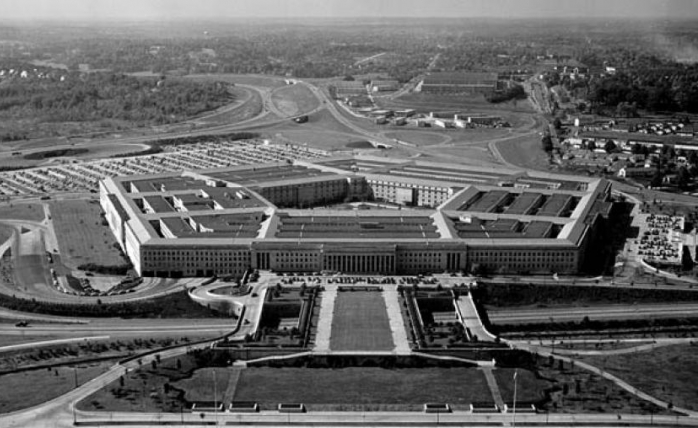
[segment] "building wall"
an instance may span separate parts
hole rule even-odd
[[[141,248],[141,266],[142,276],[158,276],[167,277],[229,275],[240,276],[251,267],[251,253],[248,246],[216,246],[198,247],[192,246],[188,247],[154,246],[146,245]]]
[[[290,185],[282,185],[265,187],[258,189],[258,193],[273,204],[282,207],[297,207],[310,206],[327,202],[341,201],[348,195],[349,189],[349,185],[346,177],[341,179]]]
[[[413,205],[429,207],[436,207],[444,202],[453,195],[452,190],[447,187],[420,185],[371,179],[368,183],[371,187],[374,199],[399,204]]]
[[[543,246],[533,247],[526,248],[470,247],[469,247],[467,264],[469,270],[478,268],[494,273],[542,273],[547,274],[551,273],[570,274],[578,272],[580,261],[580,250],[574,247],[564,248],[547,248]]]

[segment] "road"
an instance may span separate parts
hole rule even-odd
[[[502,309],[488,310],[488,317],[494,324],[550,322],[552,320],[556,322],[575,321],[580,321],[587,317],[591,320],[625,320],[655,318],[669,318],[692,317],[698,316],[698,303],[674,303],[670,304],[646,304],[634,305],[630,304],[616,305],[597,305],[580,308],[579,307],[523,309],[506,310]]]
[[[266,412],[255,415],[217,415],[223,421],[239,424],[264,422],[281,426],[292,419],[296,422],[326,424],[348,421],[363,424],[395,423],[433,425],[439,417],[442,422],[461,423],[511,423],[511,414],[476,415],[458,413],[435,415],[416,413],[407,414],[374,412],[366,413],[323,413],[315,412],[302,415],[286,415],[275,412]],[[103,320],[104,325],[92,320],[87,324],[65,326],[45,325],[34,325],[20,331],[18,327],[8,326],[4,331],[8,334],[64,335],[81,337],[95,335],[171,334],[177,332],[228,331],[229,325],[210,320],[198,322],[191,320],[126,320],[123,325],[113,320]],[[72,426],[71,402],[88,395],[136,367],[135,363],[114,366],[110,371],[66,395],[34,408],[0,417],[0,425],[4,428],[19,427]],[[698,313],[698,305],[686,304],[662,307],[645,305],[593,311],[588,308],[573,310],[555,310],[545,309],[514,312],[502,315],[495,312],[490,315],[491,319],[519,320],[548,319],[552,316],[558,321],[566,317],[578,317],[589,316],[592,320],[604,316],[632,316],[643,317],[682,313]],[[214,126],[205,129],[167,132],[161,134],[97,140],[81,144],[65,144],[65,148],[83,145],[131,143],[143,143],[159,138],[171,138],[246,130],[267,127],[286,122],[287,118],[276,109],[271,100],[272,90],[261,93],[266,109],[259,115],[244,122]],[[80,420],[118,421],[149,421],[153,423],[165,421],[175,423],[183,419],[193,424],[201,422],[199,415],[119,413],[103,413],[93,414],[80,412]],[[613,425],[618,423],[616,415],[601,414],[595,415],[527,415],[521,414],[516,416],[518,422],[541,423],[550,422],[561,425],[573,423],[592,423],[596,426]],[[335,102],[315,86],[301,81],[309,87],[321,103],[315,111],[326,108],[336,120],[355,132],[374,141],[393,144],[393,140],[363,128],[347,118],[338,110]],[[647,424],[650,417],[641,415],[623,415],[623,422],[630,424]],[[451,161],[451,155],[442,155],[432,150],[420,148],[404,148],[418,154],[426,154]],[[259,305],[251,305],[255,310],[245,315],[253,325],[260,314]],[[186,347],[161,352],[163,358],[180,355],[186,351]],[[678,422],[678,418],[655,416],[653,422],[670,424]],[[506,165],[510,165],[501,155],[497,156],[493,139],[490,146],[496,157]],[[698,426],[698,419],[682,419],[681,423]],[[536,130],[529,130],[515,137],[533,135]],[[143,363],[148,363],[153,357],[145,357]],[[247,327],[238,334],[242,335],[252,327]],[[269,118],[270,113],[280,118]],[[498,142],[515,136],[507,136]]]

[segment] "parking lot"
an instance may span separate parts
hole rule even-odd
[[[248,140],[231,142],[212,142],[168,147],[165,153],[153,155],[118,158],[76,163],[69,163],[0,173],[0,195],[8,196],[53,194],[58,193],[97,193],[99,181],[109,177],[160,173],[187,170],[197,170],[301,159],[313,159],[327,157],[326,152],[288,144],[274,144],[259,140]]]

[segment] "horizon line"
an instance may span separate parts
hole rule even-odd
[[[698,17],[676,16],[586,16],[582,17],[569,15],[551,16],[522,16],[518,17],[486,15],[449,17],[445,16],[358,16],[262,16],[251,15],[247,16],[213,17],[144,17],[140,18],[128,17],[86,17],[62,18],[42,17],[38,18],[20,17],[0,17],[0,23],[12,22],[31,23],[43,23],[47,22],[58,23],[79,23],[102,22],[128,23],[151,22],[200,22],[204,21],[213,22],[221,22],[233,20],[291,20],[298,21],[321,20],[364,20],[368,21],[391,20],[465,20],[479,19],[513,21],[567,20],[582,21],[656,21],[698,21]]]

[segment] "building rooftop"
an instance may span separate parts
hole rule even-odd
[[[552,245],[577,245],[595,214],[607,215],[610,205],[598,196],[608,192],[607,181],[595,178],[558,176],[552,174],[512,170],[437,164],[424,161],[357,156],[322,160],[316,163],[310,161],[242,166],[200,171],[107,179],[104,185],[110,200],[120,201],[117,209],[136,233],[141,244],[163,245],[168,240],[179,246],[184,238],[208,245],[224,245],[230,238],[259,242],[305,241],[309,243],[328,242],[406,243],[424,241],[434,244],[465,240],[523,245],[532,240],[544,240]],[[417,195],[431,192],[431,197],[412,198],[410,203],[425,200],[422,207],[381,208],[354,210],[347,206],[299,210],[293,208],[313,206],[305,198],[301,204],[288,203],[284,197],[337,198],[337,194],[328,192],[360,192],[353,195],[339,195],[338,204],[345,198],[363,200],[371,194],[371,186],[383,186],[383,195],[408,191]],[[275,192],[276,206],[255,190],[265,191],[268,186],[288,187]],[[322,183],[349,178],[348,186],[326,186]],[[510,183],[525,183],[531,187],[518,187]]]
[[[441,85],[448,85],[452,84],[457,85],[483,85],[495,84],[498,78],[497,73],[477,72],[441,72],[439,73],[432,73],[424,78],[424,84],[428,85],[432,84]]]

